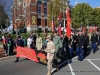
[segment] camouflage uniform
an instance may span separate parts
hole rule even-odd
[[[52,62],[54,57],[55,47],[54,43],[51,41],[50,40],[47,44],[47,48],[45,50],[47,53],[47,61],[48,59],[47,67],[50,72],[52,68]]]
[[[59,36],[55,36],[53,39],[53,41],[55,45],[56,49],[55,54],[55,59],[57,59],[57,56],[56,55],[60,47],[61,49],[62,47],[62,42]]]

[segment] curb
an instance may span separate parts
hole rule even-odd
[[[0,58],[0,61],[4,61],[4,60],[16,58],[16,55],[12,56],[9,56]]]

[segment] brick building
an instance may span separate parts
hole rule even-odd
[[[48,20],[48,8],[47,10],[48,6],[48,1],[50,0],[14,0],[13,5],[13,16],[12,14],[13,20],[13,28],[15,31],[17,27],[18,28],[25,27],[26,25],[27,31],[35,30],[39,27],[45,27],[46,26],[50,28],[50,26]]]

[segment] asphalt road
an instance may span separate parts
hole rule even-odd
[[[64,65],[58,65],[60,66],[60,70],[57,72],[55,72],[55,68],[52,69],[53,74],[51,75],[100,75],[100,50],[99,50],[94,54],[91,52],[83,61],[79,61],[78,62],[77,57],[75,57],[73,58],[71,63],[70,64],[69,60],[65,61]],[[20,60],[21,61],[17,63],[13,62],[15,61],[15,58],[10,59],[1,61],[0,62],[0,75],[46,75],[47,71],[47,69],[46,65],[41,65],[43,64],[36,63],[30,60],[25,60],[25,58],[21,58]]]

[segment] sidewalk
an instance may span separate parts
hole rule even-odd
[[[13,56],[9,56],[5,55],[4,51],[3,46],[4,45],[0,44],[0,61],[8,59],[14,58],[15,56],[16,49],[13,50],[14,54]]]

